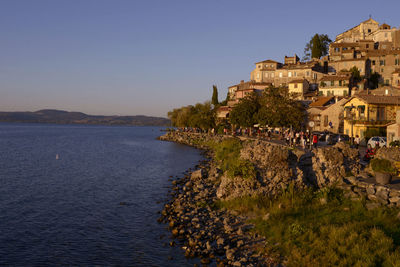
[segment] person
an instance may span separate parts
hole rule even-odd
[[[359,136],[357,134],[354,140],[355,147],[358,149],[359,148],[360,140]]]
[[[312,138],[313,147],[316,148],[317,148],[318,138],[318,137],[315,133]]]
[[[366,161],[368,161],[374,157],[376,151],[372,147],[369,143],[368,146],[368,147],[365,154],[364,159]]]

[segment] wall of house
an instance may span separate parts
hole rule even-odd
[[[333,96],[331,95],[338,96],[348,96],[349,94],[349,90],[348,86],[326,86],[324,87],[319,87],[319,92],[324,96]]]

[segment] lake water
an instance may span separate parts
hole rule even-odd
[[[162,210],[163,203],[168,196],[169,176],[181,175],[187,169],[194,166],[201,158],[200,152],[192,148],[174,143],[157,141],[156,137],[162,134],[159,127],[76,126],[68,125],[16,124],[0,123],[0,265],[24,266],[29,265],[77,265],[170,266],[193,266],[193,262],[186,260],[180,248],[167,246],[169,234],[165,224],[157,224],[158,212]]]

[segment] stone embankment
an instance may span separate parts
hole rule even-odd
[[[203,161],[197,166],[198,170],[192,172],[179,179],[173,181],[172,198],[165,206],[161,216],[160,221],[168,224],[175,241],[170,242],[170,246],[177,245],[182,247],[186,257],[200,257],[202,264],[215,263],[219,266],[276,266],[277,264],[267,257],[261,256],[257,249],[263,249],[266,240],[248,231],[254,227],[246,222],[247,218],[238,216],[227,210],[214,208],[214,204],[218,199],[216,195],[222,173],[210,158]],[[195,146],[199,148],[207,148],[199,144],[198,139],[206,142],[214,139],[221,140],[226,137],[212,137],[205,135],[169,133],[159,139],[167,140]]]
[[[177,242],[185,251],[185,255],[189,257],[200,257],[203,264],[207,264],[213,261],[222,266],[228,265],[239,266],[272,266],[276,265],[272,260],[256,252],[265,246],[265,241],[260,237],[247,231],[253,227],[246,222],[248,218],[238,216],[227,210],[214,208],[214,203],[219,200],[224,200],[247,196],[265,195],[273,197],[281,192],[290,184],[299,189],[312,186],[319,188],[334,185],[347,189],[350,197],[358,198],[363,196],[379,203],[397,205],[400,201],[400,192],[381,185],[375,185],[365,179],[371,179],[366,172],[362,170],[357,149],[354,149],[343,143],[330,147],[317,148],[312,151],[292,150],[284,146],[260,140],[247,140],[242,143],[243,147],[240,153],[240,157],[253,163],[257,171],[257,177],[253,179],[244,179],[240,177],[229,177],[218,168],[218,163],[213,160],[211,152],[208,150],[208,160],[201,162],[197,170],[177,180],[173,180],[172,198],[163,211],[160,220],[169,224],[170,229]],[[212,136],[205,134],[174,132],[169,132],[158,139],[171,141],[192,146],[203,149],[207,149],[206,144],[211,141],[220,142],[224,139],[233,137],[225,136]],[[171,245],[175,244],[172,240]]]
[[[368,168],[365,172],[361,172],[357,175],[352,175],[345,178],[345,183],[342,184],[342,187],[347,190],[349,196],[355,199],[364,198],[371,201],[371,203],[367,203],[367,208],[374,208],[380,205],[400,207],[400,181],[398,180],[391,184],[385,185],[381,185],[376,183],[373,175],[373,171]],[[393,163],[400,162],[400,148],[388,148],[384,147],[379,149],[375,157],[387,159]]]

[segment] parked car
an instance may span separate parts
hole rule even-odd
[[[386,137],[383,137],[376,136],[372,137],[368,140],[367,145],[371,145],[372,148],[375,148],[376,144],[379,143],[379,147],[386,147],[387,145]]]

